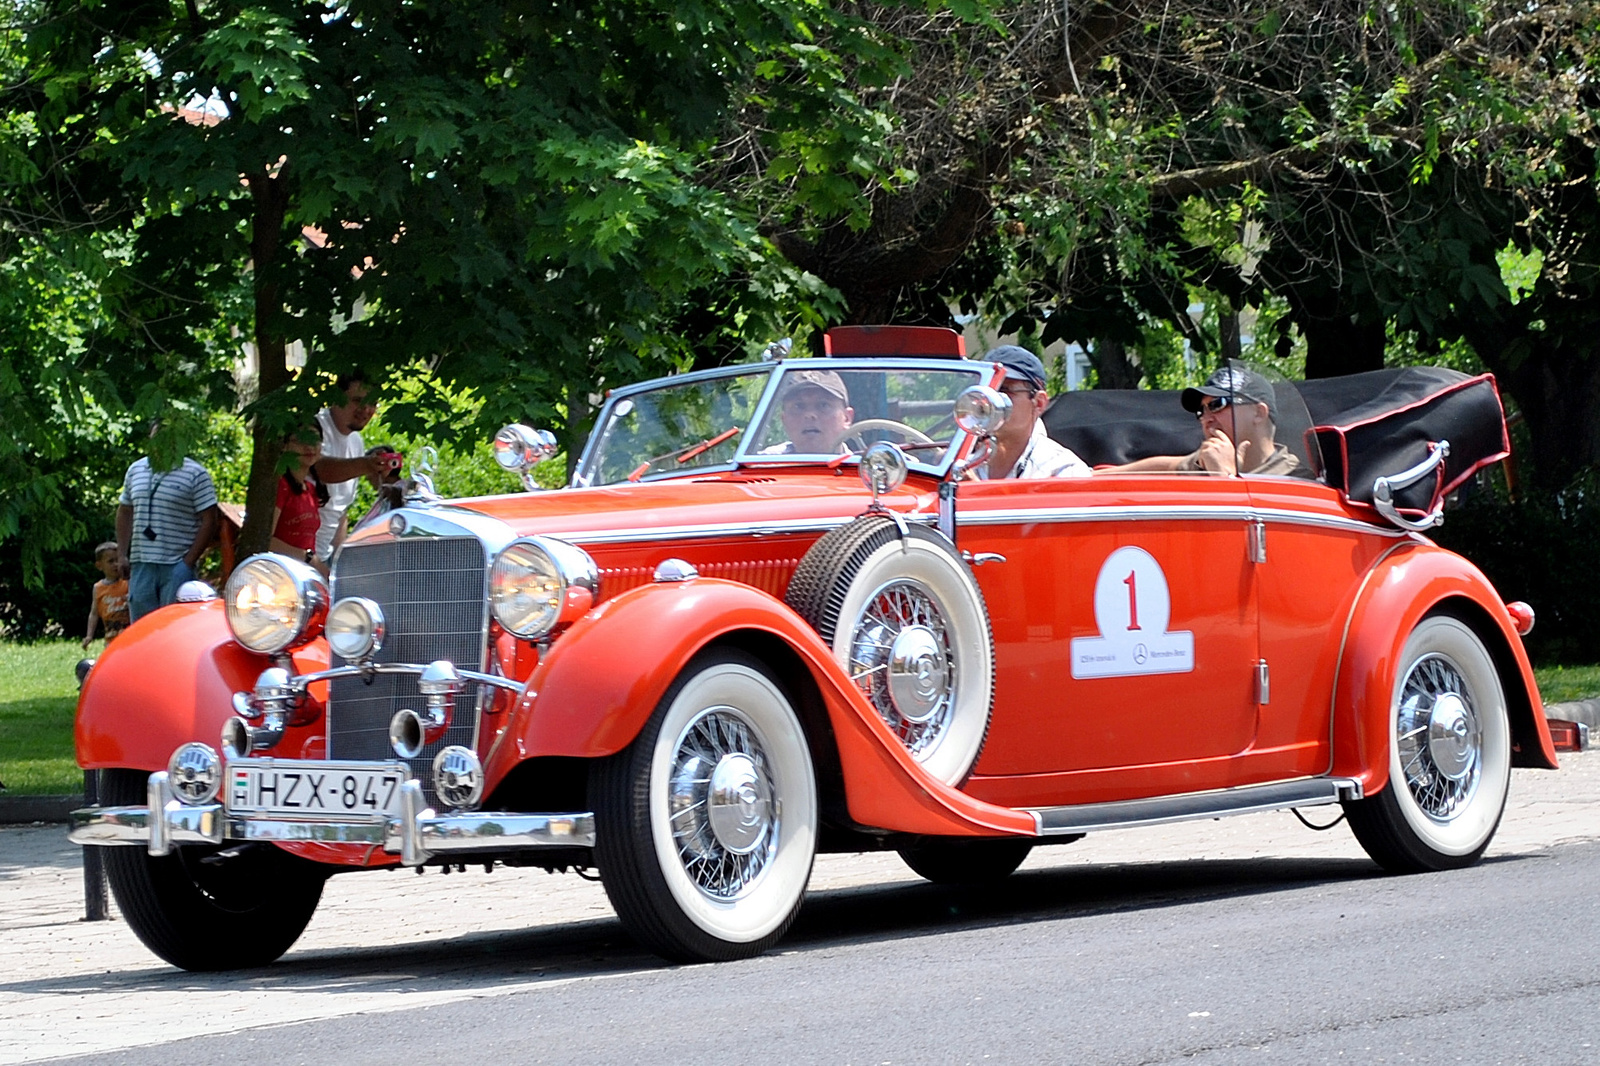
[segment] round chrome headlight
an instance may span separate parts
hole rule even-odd
[[[954,402],[954,420],[961,430],[978,437],[991,436],[1004,423],[1010,412],[1012,404],[1009,396],[987,386],[977,385],[963,389]]]
[[[324,629],[330,648],[334,653],[348,661],[366,661],[381,649],[386,630],[383,612],[377,603],[364,597],[347,597],[334,604],[328,614]]]
[[[234,570],[225,587],[224,597],[227,620],[236,639],[247,648],[258,653],[272,654],[298,647],[312,640],[320,633],[330,599],[328,587],[319,573],[308,565],[281,555],[266,553],[252,556]]]
[[[175,796],[185,805],[198,805],[208,803],[217,795],[222,779],[221,760],[215,750],[203,743],[189,742],[178,748],[169,761],[168,770],[169,784]]]
[[[490,607],[497,621],[508,631],[522,638],[540,638],[560,624],[571,622],[586,612],[598,598],[598,570],[592,558],[583,550],[559,540],[540,536],[517,540],[498,553],[490,572]]]

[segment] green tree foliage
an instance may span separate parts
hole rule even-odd
[[[420,361],[440,383],[477,394],[482,425],[514,419],[552,426],[576,449],[600,390],[691,362],[690,339],[725,356],[821,319],[830,293],[780,258],[759,232],[759,216],[704,176],[741,108],[760,107],[768,128],[749,143],[800,197],[829,217],[849,215],[852,185],[880,168],[879,115],[856,100],[844,75],[881,85],[902,68],[894,45],[866,21],[811,0],[564,0],[541,7],[510,1],[395,0],[218,2],[18,0],[6,30],[0,163],[7,190],[4,261],[38,278],[13,292],[0,403],[26,407],[45,378],[57,382],[55,425],[33,424],[20,445],[36,469],[0,516],[0,536],[23,536],[31,553],[70,539],[85,501],[62,482],[62,438],[115,444],[120,461],[137,452],[149,415],[247,405],[253,428],[247,544],[264,544],[281,440],[330,397],[333,374],[360,367],[381,386]],[[205,422],[165,427],[155,446],[173,454],[191,449]],[[418,404],[390,420],[409,433],[424,433],[444,412]],[[255,370],[236,387],[230,369],[243,341],[254,347]],[[58,336],[44,352],[27,332],[47,317]],[[298,340],[308,353],[305,372],[295,373],[285,353]],[[106,412],[105,432],[81,422],[84,407]]]

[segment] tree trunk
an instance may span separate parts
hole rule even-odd
[[[281,172],[274,174],[265,171],[247,178],[253,208],[251,249],[254,292],[254,341],[257,363],[257,401],[258,405],[290,383],[285,343],[277,328],[282,316],[281,298],[271,270],[281,250],[287,203]],[[267,550],[270,539],[282,451],[282,435],[259,410],[252,420],[252,455],[246,501],[246,519],[238,541],[240,558]]]
[[[1551,348],[1542,333],[1528,333],[1514,339],[1481,330],[1468,330],[1468,340],[1496,376],[1500,386],[1516,403],[1529,433],[1529,455],[1523,456],[1517,472],[1526,482],[1544,489],[1562,488],[1585,467],[1600,467],[1600,344],[1586,349]],[[1514,349],[1522,351],[1522,358],[1507,358]]]
[[[1128,356],[1126,346],[1116,339],[1100,338],[1095,341],[1088,353],[1096,372],[1096,389],[1137,389],[1141,376],[1141,371]]]
[[[1386,342],[1386,326],[1381,322],[1369,325],[1353,321],[1352,316],[1336,314],[1328,319],[1297,316],[1295,320],[1307,342],[1305,378],[1310,379],[1331,377],[1380,369],[1383,367]]]

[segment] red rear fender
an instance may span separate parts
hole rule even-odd
[[[1381,790],[1387,782],[1390,703],[1405,642],[1416,625],[1430,613],[1450,613],[1473,627],[1494,657],[1505,694],[1515,746],[1513,765],[1555,769],[1558,763],[1530,665],[1512,617],[1486,577],[1465,558],[1424,543],[1409,542],[1387,555],[1373,567],[1349,619],[1333,704],[1334,775],[1360,778],[1368,796]]]

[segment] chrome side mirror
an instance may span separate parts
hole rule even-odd
[[[992,453],[994,435],[1009,416],[1013,404],[1009,396],[988,386],[976,385],[964,389],[954,401],[953,418],[960,429],[976,438],[977,443],[967,457],[953,468],[950,475],[953,480],[958,480],[976,467],[987,461]]]
[[[555,456],[559,450],[556,438],[550,431],[535,429],[522,424],[511,424],[499,429],[493,440],[493,452],[496,463],[508,472],[519,473],[526,491],[539,491],[531,472],[534,466]]]

